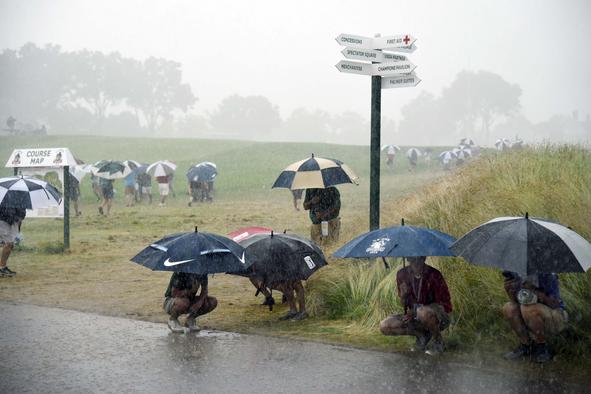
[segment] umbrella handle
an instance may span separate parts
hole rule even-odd
[[[385,258],[386,257],[382,257],[383,262],[386,269],[389,270],[390,268],[390,267]]]

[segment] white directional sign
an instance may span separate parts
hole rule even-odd
[[[418,47],[414,44],[411,45],[402,47],[400,47],[395,49],[389,48],[390,50],[394,50],[398,52],[409,53],[413,53],[417,48]]]
[[[401,35],[382,37],[378,37],[373,39],[373,49],[391,49],[396,48],[407,47],[413,44],[417,40],[413,36],[406,34]]]
[[[340,45],[357,48],[372,49],[373,47],[373,38],[366,37],[348,34],[341,34],[335,39]]]
[[[387,63],[376,64],[372,65],[373,69],[372,75],[387,76],[406,74],[412,72],[417,66],[408,61],[403,62],[399,62]]]
[[[341,72],[352,73],[364,75],[387,76],[399,75],[411,73],[416,67],[415,65],[408,61],[401,62],[381,63],[373,64],[348,61],[340,61],[336,66]]]
[[[382,89],[395,88],[409,87],[413,87],[417,85],[422,80],[419,78],[414,73],[410,73],[412,74],[390,77],[386,77],[382,78]]]
[[[378,50],[353,48],[347,47],[340,52],[348,59],[362,60],[376,62],[385,62],[404,61],[408,60],[406,56],[395,53],[383,52]]]

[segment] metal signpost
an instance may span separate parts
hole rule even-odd
[[[370,164],[370,230],[375,230],[379,228],[380,175],[381,117],[381,89],[409,87],[415,86],[421,81],[413,71],[416,67],[407,57],[395,52],[412,53],[418,48],[413,44],[417,39],[408,34],[382,37],[378,35],[373,38],[347,34],[342,34],[335,38],[339,44],[347,47],[341,53],[348,59],[365,61],[369,63],[345,60],[339,62],[336,66],[339,71],[347,73],[366,75],[371,75],[371,115]]]

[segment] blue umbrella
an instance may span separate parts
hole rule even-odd
[[[226,237],[210,233],[196,231],[194,232],[177,233],[167,236],[147,247],[130,260],[153,270],[182,272],[199,274],[228,273],[241,272],[250,266],[250,262],[246,262],[243,247]]]
[[[196,165],[190,168],[187,173],[187,178],[189,182],[195,182],[199,181],[206,182],[210,182],[214,181],[217,174],[217,168],[214,163],[208,162],[204,162]]]
[[[455,240],[455,238],[447,234],[432,229],[405,225],[403,220],[401,226],[396,226],[372,231],[363,234],[352,240],[333,253],[333,257],[345,258],[400,257],[433,256],[455,256],[448,248]]]

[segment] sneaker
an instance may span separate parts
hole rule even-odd
[[[542,343],[540,344],[534,344],[533,347],[532,352],[533,360],[538,363],[544,363],[549,361],[552,359],[552,355],[546,343]]]
[[[308,312],[299,312],[291,319],[297,321],[303,320],[308,318],[310,316],[306,313]]]
[[[525,357],[529,356],[531,353],[531,345],[529,344],[520,344],[519,346],[512,351],[507,353],[503,356],[506,360],[516,360]]]
[[[294,317],[299,313],[295,311],[289,311],[288,313],[278,319],[281,321],[292,319]]]
[[[427,333],[417,336],[414,348],[413,350],[418,351],[425,351],[427,347],[427,345],[431,339],[432,336],[430,332],[425,332]]]
[[[183,333],[184,331],[183,327],[181,325],[178,320],[179,319],[169,319],[168,324],[168,326],[172,332],[177,333]]]
[[[429,355],[434,356],[440,354],[444,352],[444,345],[442,341],[438,341],[436,340],[432,342],[431,343],[425,353]]]
[[[0,276],[9,277],[14,277],[16,274],[17,273],[11,270],[7,267],[3,267],[1,268],[0,269]]]
[[[195,318],[187,318],[185,324],[185,328],[186,326],[189,330],[190,331],[198,331],[201,329],[196,323]]]

